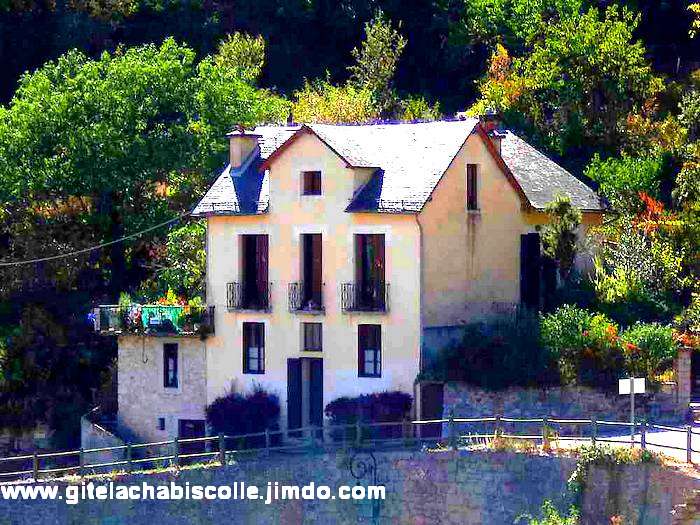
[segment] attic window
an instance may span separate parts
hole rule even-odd
[[[467,191],[467,210],[471,211],[475,211],[479,209],[478,204],[478,172],[476,164],[467,164],[467,179],[466,183]]]
[[[303,171],[302,174],[302,195],[309,196],[316,196],[321,195],[321,171]]]

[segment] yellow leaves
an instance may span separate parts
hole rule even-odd
[[[691,23],[691,26],[689,32],[690,37],[693,38],[697,35],[700,30],[700,3],[693,3],[688,6],[688,10],[692,12],[694,17]]]
[[[311,83],[307,81],[303,89],[296,92],[292,108],[293,119],[297,122],[307,122],[328,123],[349,122],[353,123],[370,121],[379,117],[379,112],[373,100],[372,93],[367,89],[357,88],[350,84],[335,86],[327,81]]]
[[[491,109],[502,111],[513,107],[520,101],[528,88],[526,80],[515,71],[513,60],[508,51],[503,45],[498,44],[491,57],[487,76],[480,86],[481,98],[469,109],[467,113],[474,116],[482,114]]]

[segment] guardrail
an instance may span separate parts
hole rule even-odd
[[[596,443],[613,443],[639,447],[643,450],[653,447],[685,452],[685,462],[692,463],[692,454],[700,451],[692,448],[692,435],[700,435],[692,426],[678,427],[659,425],[643,422],[634,425],[634,431],[639,430],[639,443],[632,439],[632,433],[623,437],[608,430],[614,427],[621,427],[629,431],[633,425],[629,422],[613,422],[593,419],[513,418],[496,415],[492,417],[470,418],[453,417],[440,419],[335,425],[309,426],[291,430],[268,430],[256,433],[186,438],[99,448],[46,453],[0,458],[0,481],[30,477],[36,480],[47,474],[84,475],[109,472],[118,469],[128,473],[166,466],[178,466],[207,458],[224,466],[228,459],[243,455],[269,456],[272,452],[301,452],[310,450],[391,446],[401,448],[421,446],[431,443],[436,447],[454,449],[472,444],[484,443],[497,438],[538,442],[542,444],[554,441],[575,441]],[[654,430],[682,433],[685,437],[685,446],[680,446],[650,442]],[[88,462],[89,455],[120,452],[123,457],[114,461]],[[17,465],[17,470],[2,472],[3,465]],[[559,432],[566,426],[568,435]]]

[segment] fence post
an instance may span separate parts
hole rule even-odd
[[[180,450],[178,437],[176,435],[173,440],[173,460],[175,465],[178,466],[179,464],[179,454]]]
[[[132,463],[132,446],[130,441],[128,441],[126,447],[127,472],[131,473],[133,468]]]
[[[81,447],[79,450],[79,475],[82,477],[84,473],[83,467],[85,462],[84,459],[84,449]]]
[[[501,423],[501,415],[496,413],[495,418],[494,438],[498,436]]]
[[[640,425],[641,443],[641,448],[642,450],[646,450],[646,431],[647,423],[646,421],[642,421]]]
[[[549,443],[548,436],[548,416],[544,415],[542,419],[542,446],[544,447],[548,447]]]
[[[221,467],[225,466],[226,462],[226,450],[225,437],[223,433],[219,433],[218,437],[219,443],[219,459]]]
[[[456,450],[457,446],[456,432],[454,418],[454,411],[451,409],[449,419],[449,428],[448,426],[449,434],[449,445],[452,450]]]
[[[270,454],[271,439],[269,430],[267,427],[265,430],[265,441],[266,455],[269,456]]]
[[[688,463],[692,463],[692,428],[690,425],[686,425],[686,459]]]
[[[356,434],[355,439],[355,443],[359,448],[361,441],[361,423],[359,419],[359,418],[356,420],[355,429]]]
[[[594,416],[591,420],[591,441],[593,446],[597,445],[596,444],[597,435],[598,427],[597,421],[595,417]]]
[[[33,477],[35,481],[38,481],[39,477],[39,462],[38,453],[35,451],[33,454],[33,463],[32,467],[33,473]]]

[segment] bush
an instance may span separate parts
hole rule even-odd
[[[625,361],[618,335],[619,330],[618,326],[602,314],[596,314],[567,304],[542,318],[541,329],[542,344],[551,351],[557,362],[562,383],[586,385],[594,387],[612,387],[624,373]]]
[[[674,340],[672,327],[654,323],[637,323],[620,334],[623,342],[623,349],[627,362],[626,369],[636,376],[643,376],[653,382],[658,375],[670,369],[677,352],[677,345]]]
[[[412,396],[403,392],[394,391],[381,393],[365,394],[353,398],[343,397],[334,400],[325,407],[325,413],[332,425],[352,425],[359,421],[365,423],[401,422],[408,417],[412,404]],[[377,427],[367,430],[362,434],[366,437],[380,438],[401,437],[401,428],[397,425],[395,426]]]
[[[534,387],[557,384],[558,378],[555,361],[548,350],[541,345],[539,334],[540,328],[538,315],[525,313],[514,316],[502,316],[488,323],[483,323],[467,325],[460,342],[443,350],[435,366],[421,374],[421,378],[445,381],[462,381],[485,389],[496,390],[513,386]]]
[[[207,422],[215,433],[222,433],[228,436],[233,436],[263,432],[267,429],[272,430],[279,430],[280,409],[278,396],[265,391],[260,387],[255,387],[251,393],[245,396],[233,391],[226,395],[218,398],[209,405],[206,410]],[[251,447],[264,445],[264,437],[245,439],[245,446]]]

